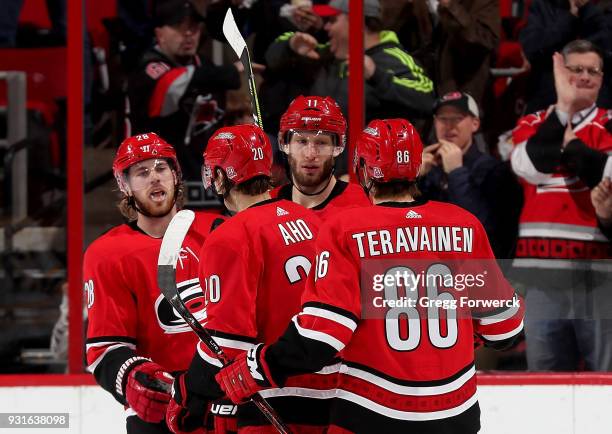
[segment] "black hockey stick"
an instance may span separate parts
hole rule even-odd
[[[159,253],[157,281],[163,295],[170,304],[192,329],[198,337],[216,356],[219,361],[225,366],[231,362],[222,349],[208,332],[186,307],[180,297],[176,284],[176,266],[183,241],[196,215],[191,210],[181,210],[172,219],[164,235]],[[261,395],[257,394],[250,399],[275,428],[282,434],[287,434],[291,432],[268,402]]]
[[[258,126],[263,129],[263,125],[261,115],[254,75],[252,69],[251,61],[248,49],[246,43],[237,26],[230,8],[228,8],[223,24],[223,34],[243,65],[249,88],[251,99],[252,110],[254,119]]]

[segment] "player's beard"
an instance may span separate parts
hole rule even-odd
[[[167,214],[171,212],[175,204],[175,197],[176,193],[175,189],[171,189],[166,192],[166,197],[164,201],[159,203],[156,203],[150,200],[141,201],[134,195],[134,201],[138,210],[144,215],[149,217],[158,218],[166,216]]]
[[[297,161],[293,158],[291,154],[287,154],[289,165],[293,179],[293,182],[302,188],[317,187],[326,182],[329,178],[331,176],[334,164],[334,159],[331,157],[325,160],[318,175],[316,176],[309,176],[301,173]]]

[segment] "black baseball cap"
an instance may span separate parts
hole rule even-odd
[[[450,92],[437,99],[434,104],[433,109],[434,115],[440,107],[449,105],[455,107],[464,112],[477,118],[479,118],[479,109],[477,104],[473,97],[467,93],[456,91],[454,92]]]
[[[332,0],[327,4],[321,4],[313,5],[312,10],[314,13],[324,18],[337,15],[341,13],[349,14],[349,0]],[[363,11],[364,17],[380,18],[381,9],[379,0],[364,0],[363,5]]]
[[[156,5],[155,14],[155,24],[157,28],[166,25],[171,26],[179,24],[188,17],[190,17],[196,21],[204,21],[204,17],[193,4],[190,0],[158,0]]]

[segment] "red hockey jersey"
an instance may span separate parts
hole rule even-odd
[[[509,343],[522,329],[523,308],[520,301],[497,267],[483,227],[473,215],[454,205],[436,202],[413,202],[409,203],[388,203],[366,208],[349,210],[323,224],[316,242],[317,257],[316,268],[310,273],[301,313],[295,317],[281,339],[267,349],[266,355],[269,365],[292,375],[294,360],[315,360],[321,363],[341,351],[342,362],[338,388],[332,405],[330,433],[339,430],[364,433],[454,433],[477,432],[479,420],[473,350],[475,333],[493,347]],[[474,280],[469,289],[461,288],[460,281],[466,283],[466,269],[485,280],[479,287]],[[418,278],[410,291],[408,281],[395,281],[397,272]],[[455,300],[457,310],[442,308]],[[444,275],[443,285],[434,279]],[[477,300],[483,301],[478,307],[470,305]]]
[[[371,205],[370,201],[363,190],[358,184],[345,182],[338,179],[335,185],[327,199],[320,204],[310,209],[323,221],[327,220],[333,215],[346,209]],[[271,196],[292,201],[292,184],[287,184],[271,191]]]
[[[521,118],[513,132],[513,140],[515,147],[511,155],[512,167],[522,183],[524,192],[524,205],[520,216],[519,237],[516,252],[515,266],[545,268],[569,268],[575,264],[571,260],[598,259],[611,258],[612,252],[608,240],[599,228],[591,201],[589,188],[578,177],[568,173],[556,173],[548,174],[537,171],[526,152],[527,141],[534,136],[547,117],[545,110]],[[574,128],[575,135],[591,148],[608,153],[612,152],[612,135],[604,126],[611,118],[610,112],[594,107],[583,111],[583,118]]]
[[[298,312],[307,276],[314,259],[314,241],[318,232],[319,220],[312,212],[295,203],[279,199],[272,199],[257,204],[239,213],[226,222],[208,238],[202,250],[200,276],[206,299],[206,327],[231,359],[257,342],[272,342],[280,336],[293,315]],[[333,392],[335,376],[322,374],[317,376],[309,375],[294,379],[288,388],[269,391],[267,398],[286,423],[326,426],[328,422],[328,408],[325,399],[308,399],[312,395],[317,398],[329,397]],[[238,424],[240,428],[256,425],[260,431],[269,423],[250,403],[238,408]],[[221,365],[207,347],[200,343],[197,349],[204,371],[198,378],[212,378],[211,372],[216,373]]]
[[[83,274],[85,296],[88,312],[88,326],[86,347],[88,370],[94,374],[99,384],[114,395],[117,400],[124,404],[123,387],[127,378],[120,378],[120,368],[129,359],[136,356],[149,358],[170,372],[185,370],[189,365],[197,338],[188,325],[176,313],[160,292],[157,282],[157,261],[162,239],[150,237],[133,224],[124,224],[110,230],[91,244],[85,253]],[[224,220],[219,214],[198,212],[194,221],[185,239],[177,265],[177,285],[186,304],[198,319],[203,320],[205,316],[203,295],[198,278],[199,257],[201,247],[212,228]]]

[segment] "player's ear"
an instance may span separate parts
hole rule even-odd
[[[283,135],[280,131],[277,138],[278,140],[279,149],[286,154],[289,154],[289,146],[284,139]]]
[[[473,134],[477,132],[479,130],[480,126],[480,119],[476,117],[472,117],[472,123],[471,125]]]
[[[217,194],[224,195],[225,193],[225,184],[226,186],[225,177],[225,173],[220,168],[216,168],[215,173],[215,175],[213,179],[213,183],[215,190]]]
[[[132,192],[129,186],[129,183],[127,179],[127,175],[123,174],[120,178],[118,176],[117,181],[117,183],[121,192],[127,196],[133,195],[132,194]]]
[[[333,157],[335,158],[339,156],[344,150],[345,149],[346,141],[345,136],[341,136],[337,134],[336,134],[334,140],[335,144],[333,152]]]

